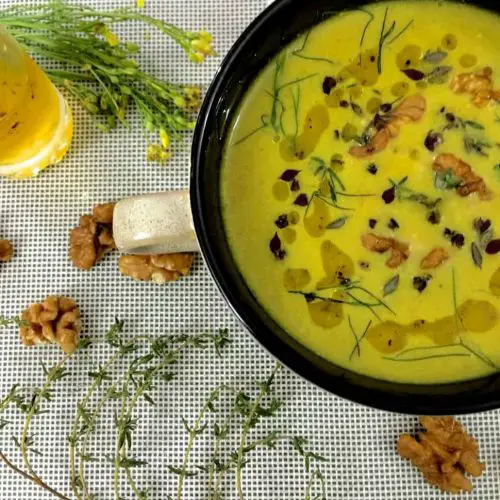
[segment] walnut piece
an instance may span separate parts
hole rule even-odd
[[[383,125],[378,129],[366,146],[355,146],[350,148],[349,152],[352,156],[359,157],[367,157],[375,154],[385,149],[391,140],[398,136],[402,126],[411,122],[415,122],[420,120],[425,112],[426,108],[426,100],[421,94],[415,94],[406,98],[388,115],[384,119]]]
[[[439,247],[431,250],[421,261],[420,268],[424,270],[427,269],[433,269],[438,267],[450,257],[448,253],[443,247]]]
[[[376,235],[372,233],[364,233],[361,238],[362,243],[365,248],[373,252],[380,253],[384,253],[390,250],[391,254],[390,258],[386,261],[386,265],[391,268],[396,268],[409,258],[410,253],[408,244],[399,241],[395,239]]]
[[[13,246],[9,240],[4,239],[0,239],[0,262],[6,262],[10,261],[13,255]]]
[[[443,491],[451,493],[459,493],[463,491],[471,491],[473,487],[472,482],[464,475],[467,473],[478,478],[482,473],[485,467],[478,459],[478,446],[474,438],[468,435],[459,422],[452,417],[420,417],[420,422],[427,431],[419,433],[416,439],[412,436],[407,434],[401,434],[397,444],[397,451],[402,457],[411,461],[412,465],[418,468],[430,484],[438,487]]]
[[[444,153],[439,155],[438,155],[433,164],[433,170],[439,172],[445,172],[450,171],[456,177],[460,178],[463,182],[458,186],[456,187],[456,191],[460,196],[464,197],[477,191],[480,200],[492,200],[493,194],[486,185],[482,177],[479,176],[474,173],[470,165],[454,155],[450,153]]]
[[[26,346],[32,346],[41,343],[58,343],[64,352],[71,353],[75,350],[78,344],[81,329],[80,312],[76,302],[72,299],[61,296],[50,296],[41,303],[37,303],[33,304],[23,312],[21,318],[30,326],[21,326],[20,333],[22,343]]]
[[[492,74],[493,72],[491,67],[486,67],[479,71],[467,73],[462,73],[454,77],[450,85],[451,90],[458,94],[467,93],[471,95],[471,101],[473,105],[480,108],[485,106],[492,100],[500,100],[500,90],[494,90],[493,87]]]
[[[113,212],[115,203],[108,203],[95,206],[92,211],[92,215],[84,215],[80,218],[80,222],[79,226],[71,231],[70,238],[70,256],[73,263],[76,267],[86,270],[91,269],[105,254],[110,252],[116,248],[112,233]]]
[[[181,276],[185,276],[189,274],[191,266],[194,260],[194,254],[190,253],[177,253],[175,254],[149,255],[129,255],[121,256],[119,260],[119,266],[120,272],[124,275],[140,281],[152,281],[158,284],[163,284],[170,281],[178,280]]]

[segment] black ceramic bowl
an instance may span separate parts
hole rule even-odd
[[[203,256],[220,290],[238,318],[260,343],[285,365],[303,377],[332,393],[359,403],[386,410],[415,414],[456,414],[482,411],[500,407],[500,374],[465,382],[435,385],[418,385],[394,383],[361,375],[340,367],[320,357],[299,343],[278,325],[259,303],[247,286],[236,265],[227,242],[222,219],[220,197],[220,168],[224,144],[232,119],[246,91],[259,73],[276,53],[303,32],[336,12],[373,2],[342,0],[278,0],[260,15],[246,30],[232,48],[223,62],[205,98],[196,129],[192,151],[191,200],[195,226]],[[477,5],[499,11],[500,7],[493,6],[493,2],[477,1]]]

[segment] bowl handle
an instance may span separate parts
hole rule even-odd
[[[120,201],[115,206],[113,218],[113,234],[115,242],[120,252],[138,254],[159,254],[198,251],[198,245],[191,212],[189,191],[171,191],[169,192],[155,193],[127,198]]]

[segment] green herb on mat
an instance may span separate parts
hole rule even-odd
[[[166,161],[170,156],[170,138],[179,139],[182,133],[193,128],[195,123],[195,113],[200,104],[201,93],[198,87],[179,85],[157,78],[143,70],[135,58],[140,49],[138,45],[121,40],[112,30],[113,25],[125,22],[142,22],[164,33],[182,48],[192,62],[201,62],[213,53],[211,34],[203,31],[197,32],[185,31],[162,20],[148,16],[132,8],[103,11],[55,0],[38,6],[16,5],[0,11],[0,23],[21,45],[29,53],[50,64],[44,69],[55,84],[64,88],[92,115],[102,130],[107,131],[121,124],[127,125],[127,111],[132,105],[136,108],[148,133],[160,135],[160,142],[149,145],[148,154],[149,160]]]

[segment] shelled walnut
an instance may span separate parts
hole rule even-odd
[[[73,263],[76,267],[86,270],[91,269],[105,254],[110,252],[116,248],[112,232],[113,210],[116,203],[105,203],[97,206],[93,208],[92,215],[83,215],[80,219],[80,225],[71,231],[70,240],[70,256]]]
[[[150,255],[130,255],[120,256],[119,265],[120,272],[124,275],[140,281],[152,281],[158,284],[163,284],[167,282],[177,280],[182,276],[188,275],[192,264],[194,260],[194,254],[190,253],[178,253],[174,254]]]
[[[397,445],[398,452],[402,457],[410,460],[412,464],[420,470],[428,482],[446,492],[453,493],[459,493],[463,491],[471,491],[473,487],[472,482],[464,475],[467,473],[478,478],[482,473],[485,467],[478,459],[478,445],[474,438],[468,435],[459,422],[452,417],[425,417],[420,417],[420,422],[426,431],[418,433],[417,439],[407,434],[402,434],[399,439]]]
[[[42,302],[33,304],[21,314],[21,319],[27,324],[20,327],[20,334],[22,343],[26,346],[31,346],[42,343],[58,343],[64,352],[71,353],[75,350],[78,344],[81,329],[80,312],[78,307],[75,301],[69,298],[61,296],[50,296]]]
[[[0,239],[0,262],[7,262],[11,260],[13,253],[13,246],[9,240],[4,239]]]

